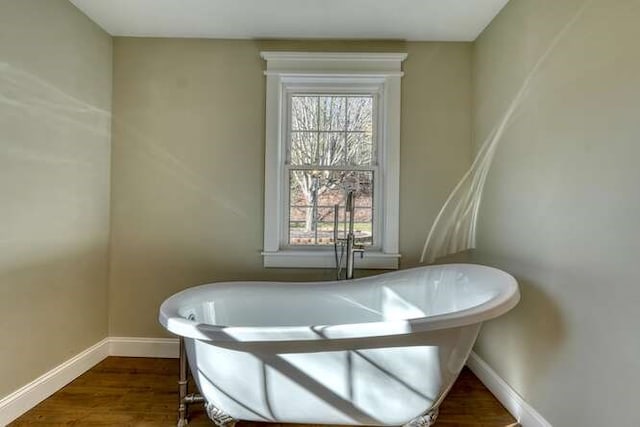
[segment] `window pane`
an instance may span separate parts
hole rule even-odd
[[[347,97],[347,130],[352,131],[361,131],[372,132],[373,126],[373,98],[369,96],[367,97]]]
[[[318,165],[327,166],[331,166],[346,165],[346,153],[345,136],[344,132],[323,132],[319,134],[319,154]]]
[[[318,97],[310,96],[293,96],[291,99],[291,130],[318,130]]]
[[[371,133],[365,132],[358,132],[352,133],[347,133],[346,148],[346,164],[356,166],[367,166],[373,164],[373,150],[372,137]]]
[[[334,227],[334,207],[333,206],[329,207],[318,207],[316,211],[317,229],[317,243],[315,244],[322,245],[333,244],[334,242],[333,225]]]
[[[319,129],[326,131],[344,131],[346,124],[346,98],[342,96],[324,96],[319,98]]]
[[[344,237],[345,206],[346,192],[350,189],[356,191],[356,206],[354,218],[354,232],[359,243],[372,244],[373,240],[372,228],[373,220],[373,171],[366,171],[292,170],[290,174],[289,240],[290,245],[326,245],[333,244],[333,229],[334,205],[340,205],[339,219],[341,223],[339,227],[340,233],[340,239]]]
[[[372,228],[373,220],[373,208],[356,208],[355,212],[354,233],[357,241],[362,244],[369,245],[373,244],[372,238],[373,238]]]
[[[314,132],[292,132],[291,137],[290,152],[289,150],[290,161],[292,165],[313,165],[318,163],[319,152],[318,149],[318,134]]]

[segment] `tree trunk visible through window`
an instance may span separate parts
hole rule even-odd
[[[374,176],[372,167],[375,163],[373,108],[373,97],[358,95],[300,95],[291,97],[290,123],[288,148],[290,169],[290,203],[289,244],[306,245],[333,244],[334,205],[341,205],[340,221],[344,220],[344,198],[347,190],[356,190],[356,229],[364,243],[372,243],[373,201]]]

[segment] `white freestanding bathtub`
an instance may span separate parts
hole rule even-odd
[[[191,288],[169,297],[161,306],[159,318],[162,325],[170,331],[183,337],[192,374],[206,402],[209,415],[216,424],[223,426],[242,420],[289,423],[429,426],[434,422],[439,405],[465,364],[483,321],[499,316],[514,307],[520,299],[517,283],[509,274],[490,267],[465,264],[451,264],[410,269],[350,281],[301,283],[234,282],[210,284]]]

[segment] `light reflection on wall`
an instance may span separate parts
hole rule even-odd
[[[529,92],[530,87],[537,76],[542,66],[555,49],[558,44],[579,19],[591,0],[585,0],[575,14],[557,34],[546,49],[538,59],[525,79],[503,115],[488,136],[481,145],[472,165],[449,195],[430,229],[423,248],[420,262],[433,263],[438,258],[475,248],[476,244],[476,228],[478,215],[485,183],[497,148],[502,140],[505,132],[511,124],[519,109]]]

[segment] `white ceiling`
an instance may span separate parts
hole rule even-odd
[[[249,38],[312,38],[335,39],[398,39],[416,41],[473,41],[504,6],[509,0],[69,0],[111,35],[120,36],[187,37],[244,39]]]

